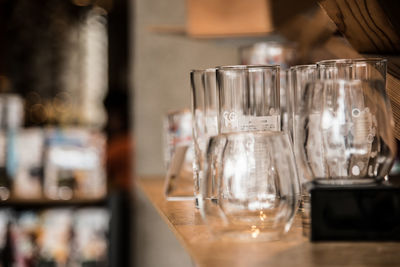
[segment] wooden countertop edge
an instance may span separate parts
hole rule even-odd
[[[369,266],[373,267],[388,266],[399,266],[400,258],[396,257],[400,248],[400,243],[396,242],[327,242],[309,243],[301,234],[301,225],[293,225],[291,231],[293,235],[289,233],[283,240],[271,243],[235,243],[228,246],[222,241],[209,240],[206,230],[205,225],[198,221],[200,218],[194,209],[193,203],[180,204],[183,202],[167,202],[164,197],[163,192],[164,177],[157,175],[139,177],[135,181],[139,191],[143,193],[165,222],[196,266],[240,267],[245,266],[290,266],[295,263],[299,266],[316,267],[345,266],[354,267]],[[200,236],[193,238],[193,234]],[[187,212],[190,208],[193,212]],[[332,250],[336,253],[331,254]]]

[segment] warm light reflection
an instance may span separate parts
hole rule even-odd
[[[260,211],[260,219],[261,221],[265,221],[265,220],[267,216],[266,215],[263,211]]]
[[[254,225],[252,226],[251,227],[251,234],[252,238],[257,238],[260,232],[260,230]]]
[[[245,180],[242,178],[248,175],[248,160],[247,156],[243,153],[236,156],[233,160],[227,160],[224,167],[224,172],[226,177],[230,180],[231,186],[231,194],[236,198],[240,199],[248,197],[247,196],[242,183]]]

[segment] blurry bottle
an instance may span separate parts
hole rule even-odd
[[[18,133],[23,124],[23,99],[19,96],[15,94],[0,94],[0,200],[4,200],[9,199],[12,182],[16,174],[17,166],[17,160],[16,153],[17,147],[16,143]]]

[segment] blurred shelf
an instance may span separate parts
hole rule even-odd
[[[145,194],[149,200],[192,258],[195,266],[215,266],[222,267],[227,266],[231,267],[240,266],[295,266],[299,267],[308,266],[328,267],[337,266],[379,267],[384,266],[400,266],[400,258],[398,254],[400,250],[400,243],[388,242],[330,242],[312,243],[302,236],[302,230],[299,218],[298,217],[287,236],[282,241],[268,242],[224,242],[213,238],[201,218],[199,212],[195,209],[193,201],[166,202],[163,192],[164,184],[164,179],[158,175],[152,177],[144,177],[137,181],[139,187]]]
[[[175,25],[152,25],[147,28],[147,29],[149,32],[161,34],[178,35],[185,36],[187,35],[185,26]]]
[[[255,38],[266,37],[272,34],[271,32],[246,33],[236,34],[224,34],[218,35],[214,34],[194,35],[190,35],[187,31],[186,26],[174,25],[152,25],[148,27],[148,31],[154,33],[172,35],[184,36],[189,38],[198,39],[222,39],[245,38]]]
[[[42,208],[71,207],[79,207],[98,206],[96,207],[106,206],[108,202],[108,198],[88,199],[82,199],[60,200],[54,200],[45,198],[33,199],[27,199],[11,198],[4,201],[0,201],[0,208],[5,207],[17,209],[38,209]]]
[[[233,47],[242,47],[251,45],[255,43],[264,42],[286,42],[285,38],[275,32],[264,34],[235,35],[215,35],[193,36],[189,35],[186,30],[184,26],[166,25],[152,25],[147,28],[148,32],[160,35],[193,40],[200,42],[213,42],[214,44]]]

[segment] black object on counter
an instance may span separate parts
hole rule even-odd
[[[312,181],[309,186],[311,197],[311,231],[310,235],[311,241],[400,241],[400,186],[384,182],[368,185],[322,185]]]

